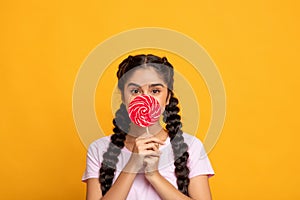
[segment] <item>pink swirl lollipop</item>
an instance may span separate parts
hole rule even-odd
[[[161,114],[161,109],[158,101],[153,97],[149,95],[141,95],[136,97],[129,103],[128,110],[129,116],[132,121],[133,122],[138,125],[142,127],[147,127],[154,124],[154,123],[158,121]]]

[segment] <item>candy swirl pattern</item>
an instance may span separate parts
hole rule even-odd
[[[154,123],[158,121],[161,114],[161,109],[158,101],[153,97],[149,95],[140,95],[136,97],[129,103],[128,109],[128,113],[131,120],[133,122],[137,125],[141,126],[142,127],[147,127],[154,124]]]

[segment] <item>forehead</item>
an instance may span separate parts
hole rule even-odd
[[[158,74],[156,70],[151,67],[147,68],[142,68],[136,69],[132,72],[128,78],[125,83],[125,85],[128,85],[130,83],[134,83],[141,86],[148,84],[152,84],[159,83],[165,84],[163,79],[162,79],[161,75]]]

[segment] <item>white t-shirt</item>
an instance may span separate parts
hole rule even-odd
[[[194,177],[198,175],[206,175],[210,176],[214,175],[214,172],[200,140],[193,136],[183,132],[184,141],[188,144],[189,159],[187,165],[190,171],[189,178]],[[89,146],[87,154],[86,167],[85,171],[82,178],[83,183],[90,178],[99,178],[99,170],[103,159],[102,155],[107,151],[108,145],[110,142],[110,136],[106,136],[99,139],[95,141]],[[173,150],[172,149],[169,136],[164,145],[160,145],[160,149],[161,153],[159,163],[159,171],[161,175],[173,185],[177,188],[176,177],[174,171],[175,171]],[[127,197],[128,200],[136,200],[140,199],[147,200],[159,200],[161,199],[158,194],[151,185],[145,178],[143,173],[138,173],[133,183],[129,193]],[[114,183],[121,171],[127,163],[130,157],[131,153],[125,146],[118,157],[119,160],[116,167],[116,170],[113,182]]]

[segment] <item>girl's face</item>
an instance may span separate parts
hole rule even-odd
[[[168,93],[168,89],[166,84],[156,71],[151,67],[147,68],[141,68],[134,71],[125,83],[124,85],[123,98],[123,102],[127,109],[129,104],[136,96],[144,94],[153,96],[159,103],[163,112],[165,107],[168,103],[169,99]]]

